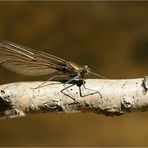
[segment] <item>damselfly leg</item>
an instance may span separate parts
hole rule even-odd
[[[84,97],[96,94],[99,94],[101,98],[102,96],[100,92],[86,87],[86,81],[82,79],[77,79],[80,77],[80,73],[76,73],[78,74],[73,78],[69,80],[67,80],[63,85],[64,87],[65,88],[61,90],[61,94],[62,93],[67,96],[74,100],[75,102],[75,98],[74,96],[75,94],[78,95],[79,93],[80,97]],[[50,85],[56,84],[58,83],[54,83],[46,84],[47,82],[53,80],[55,78],[59,78],[59,77],[63,78],[67,76],[66,75],[62,75],[57,73],[57,74],[53,76],[49,79],[46,81],[42,83],[38,86],[34,89],[36,89]],[[78,88],[78,90],[73,93],[72,92],[73,89],[71,88],[76,85]],[[67,84],[72,84],[70,85],[66,87]]]
[[[65,87],[65,84],[64,86],[65,88],[62,90],[61,89],[61,93],[62,93],[67,96],[74,100],[75,102],[76,95],[79,95],[80,97],[84,97],[96,94],[100,94],[99,95],[102,99],[102,96],[100,92],[86,87],[86,85],[85,87],[86,81],[82,79],[83,80],[75,80],[71,81],[72,84],[66,87]],[[76,85],[78,89],[76,90],[76,88],[74,88],[75,92],[74,90],[73,92],[73,87]]]
[[[48,82],[55,79],[55,78],[59,78],[59,77],[63,78],[67,76],[65,75],[55,75],[51,77],[46,81],[45,81],[33,89],[36,89],[47,86],[53,84],[51,85],[56,84],[58,83],[54,83],[46,84]]]
[[[91,96],[89,95],[99,94],[102,99],[102,96],[100,92],[89,88],[87,88],[85,84],[86,84],[86,81],[84,80],[79,80],[81,84],[79,87],[80,96],[82,97]],[[84,91],[82,91],[83,89],[84,87]],[[81,83],[81,81],[82,81],[82,82]],[[82,89],[82,87],[83,87],[83,88]],[[88,92],[87,93],[87,91],[88,91]]]
[[[78,87],[79,91],[75,91],[75,95],[78,94],[79,92],[80,97],[84,97],[96,94],[100,94],[99,95],[102,99],[102,96],[100,92],[86,87],[86,81],[83,79],[77,79],[80,77],[80,73],[76,73],[78,74],[73,78],[66,82],[64,85],[65,88],[62,90],[60,91],[67,96],[68,96],[74,100],[75,102],[75,97],[73,97],[74,94],[71,93],[73,89],[71,88],[75,85]],[[102,76],[95,73],[91,73],[91,74],[96,76],[100,78],[105,78],[103,77]],[[71,82],[72,84],[66,87],[65,86],[66,84],[70,84]],[[68,93],[65,92],[67,91]]]
[[[76,84],[74,83],[69,86],[65,87],[66,84],[69,84],[75,80],[80,77],[80,73],[76,73],[78,74],[73,78],[64,83],[64,85],[63,85],[65,88],[61,90],[61,94],[62,93],[71,98],[75,101],[75,98],[72,96],[69,95],[71,94],[72,95],[69,90],[67,89],[70,88]],[[69,94],[68,94],[63,91],[67,90]]]

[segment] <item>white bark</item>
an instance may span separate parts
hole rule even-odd
[[[89,79],[85,80],[85,84],[86,88],[84,88],[84,85],[78,86],[76,84],[64,90],[62,89],[73,84],[65,84],[65,86],[60,82],[54,81],[48,82],[48,85],[35,89],[38,86],[44,82],[21,82],[6,84],[0,86],[0,117],[5,118],[20,117],[30,113],[47,112],[67,112],[65,113],[82,111],[83,112],[94,112],[100,114],[109,115],[113,116],[114,115],[121,115],[127,112],[136,111],[143,111],[148,109],[148,95],[147,91],[148,87],[148,81],[146,76],[143,80],[142,78],[136,79],[115,80],[105,79]],[[80,89],[81,91],[83,96],[80,95]],[[63,93],[60,91],[63,90]]]

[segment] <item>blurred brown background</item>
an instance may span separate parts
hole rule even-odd
[[[0,2],[0,38],[3,39],[12,41],[59,56],[67,60],[75,62],[81,65],[88,64],[93,71],[109,78],[133,78],[142,77],[147,74],[148,50],[148,2],[58,2]],[[1,120],[0,123],[0,146],[148,146],[148,115],[147,111],[142,113],[133,113],[117,117],[108,117],[91,113],[66,114],[62,113],[58,114],[50,113],[35,115],[31,115],[24,118],[17,119]],[[18,81],[47,80],[50,76],[36,77],[28,77],[17,75],[0,67],[0,84]]]

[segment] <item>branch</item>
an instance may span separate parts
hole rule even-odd
[[[121,115],[127,112],[136,111],[143,111],[148,109],[148,92],[147,94],[148,86],[148,78],[146,77],[142,78],[136,79],[115,80],[105,79],[86,79],[84,85],[82,80],[77,80],[70,84],[65,84],[61,82],[57,81],[51,81],[45,86],[35,88],[44,82],[21,82],[6,84],[0,86],[0,118],[6,118],[21,117],[27,115],[25,114],[30,114],[44,112],[64,112],[68,113],[75,112],[94,112],[98,114],[111,115],[109,116],[117,115]]]

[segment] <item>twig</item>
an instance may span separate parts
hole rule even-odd
[[[55,81],[48,82],[48,85],[35,89],[38,86],[44,82],[21,82],[6,84],[0,86],[0,115],[1,119],[4,118],[22,117],[28,114],[44,112],[67,112],[65,113],[74,112],[94,112],[100,114],[108,115],[112,116],[117,115],[121,115],[127,112],[136,111],[143,111],[148,109],[148,92],[147,94],[148,86],[148,78],[145,76],[143,80],[142,78],[136,79],[115,80],[105,79],[89,79],[85,80],[85,85],[79,83],[81,81],[77,81],[73,84],[66,84],[64,87],[63,83]]]

